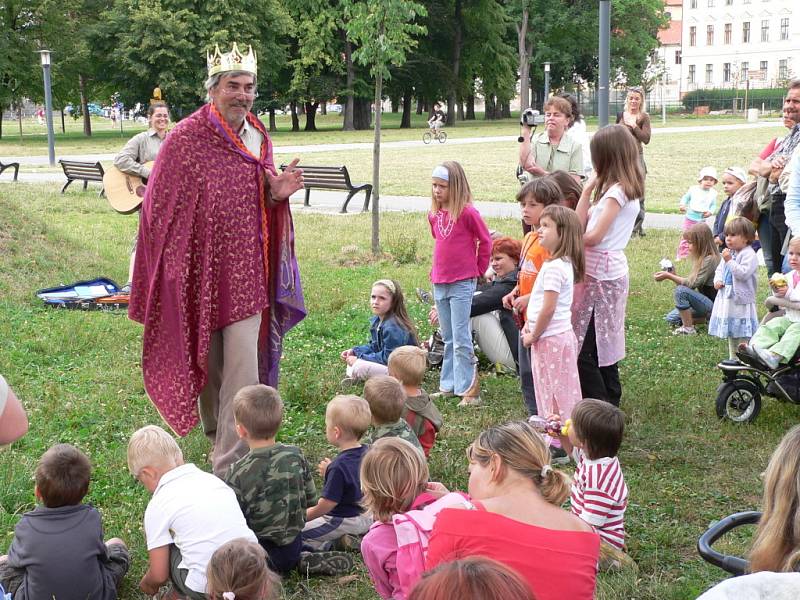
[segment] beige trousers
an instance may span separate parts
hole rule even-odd
[[[208,358],[208,382],[199,396],[198,407],[204,431],[213,446],[212,469],[217,476],[224,476],[229,466],[247,453],[248,447],[238,436],[234,423],[233,400],[237,392],[244,386],[259,384],[257,348],[259,331],[261,320],[261,312],[212,333]]]

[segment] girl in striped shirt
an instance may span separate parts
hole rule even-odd
[[[623,436],[625,415],[619,408],[605,401],[587,398],[580,401],[573,410],[567,426],[567,434],[560,436],[564,449],[572,455],[577,464],[571,490],[571,512],[596,529],[601,538],[601,568],[628,561],[624,554],[625,541],[624,516],[628,499],[628,491],[617,455]]]

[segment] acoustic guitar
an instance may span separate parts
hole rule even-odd
[[[138,210],[144,198],[146,184],[142,177],[124,172],[113,166],[105,172],[103,179],[105,194],[112,208],[122,214],[130,214]],[[152,168],[154,162],[150,161],[144,165]]]

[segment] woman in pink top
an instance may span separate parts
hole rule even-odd
[[[426,566],[431,569],[440,563],[469,556],[480,555],[494,559],[517,571],[527,582],[538,600],[589,600],[593,599],[600,544],[599,536],[585,523],[560,507],[570,493],[569,477],[551,468],[549,451],[541,437],[529,423],[512,422],[485,430],[469,448],[469,493],[475,503],[475,510],[445,509],[438,514],[430,540]]]
[[[461,405],[480,404],[479,388],[471,332],[469,324],[472,297],[475,292],[477,279],[488,267],[492,244],[488,229],[472,202],[472,195],[463,169],[458,162],[447,161],[435,168],[432,174],[432,203],[428,218],[432,235],[435,240],[430,278],[433,285],[434,297],[445,347],[439,386],[441,395],[456,395],[462,397]]]

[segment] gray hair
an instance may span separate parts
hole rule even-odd
[[[253,76],[253,84],[257,86],[257,79],[256,75],[249,71],[243,71],[228,71],[214,74],[208,77],[204,84],[206,92],[205,102],[210,102],[211,100],[209,92],[218,85],[223,76],[235,77],[243,75],[249,75]]]

